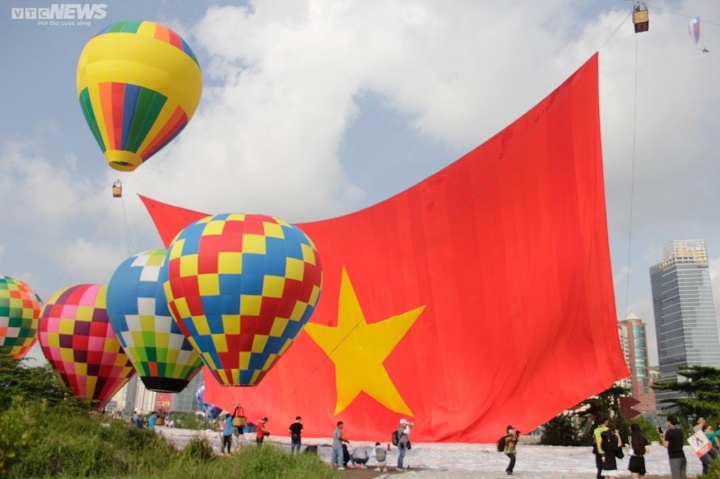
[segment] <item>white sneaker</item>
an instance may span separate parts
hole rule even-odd
[[[345,470],[345,468],[343,467],[338,467],[339,472],[340,471]]]
[[[381,471],[381,468],[377,467],[379,468],[375,468],[376,473],[377,472]]]
[[[382,471],[383,472],[387,472],[388,471],[387,468],[383,468]]]

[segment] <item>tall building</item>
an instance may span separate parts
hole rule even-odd
[[[137,375],[133,376],[128,383],[122,387],[111,400],[116,404],[117,411],[121,411],[126,415],[130,415],[136,410],[146,414],[157,409],[161,406],[166,410],[174,412],[181,412],[185,413],[194,412],[200,410],[196,392],[202,379],[202,371],[200,371],[180,393],[159,395],[158,393],[147,390],[144,384]],[[170,400],[170,405],[165,403]],[[161,396],[162,401],[157,400]]]
[[[677,371],[679,367],[686,365],[708,366],[720,368],[720,342],[712,292],[706,248],[704,240],[672,241],[664,246],[662,262],[650,268],[650,274],[660,370],[660,382],[678,380]],[[674,396],[674,392],[656,391],[656,399],[659,407],[666,400]]]
[[[641,412],[656,412],[655,391],[651,388],[652,382],[649,369],[646,330],[646,324],[634,314],[630,314],[626,319],[618,322],[618,329],[621,343],[626,362],[631,374],[629,378],[622,380],[621,385],[631,390],[632,397],[640,402],[632,408]]]

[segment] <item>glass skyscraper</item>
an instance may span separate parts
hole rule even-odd
[[[650,273],[660,372],[659,382],[678,380],[677,371],[680,366],[708,366],[720,368],[720,342],[711,285],[705,240],[672,241],[664,246],[662,263],[650,267]],[[676,393],[657,391],[656,396],[658,407]]]

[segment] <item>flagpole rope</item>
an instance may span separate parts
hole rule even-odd
[[[505,164],[516,155],[517,150],[524,145],[531,133],[535,131],[539,122],[536,122],[534,126],[528,130],[524,137],[519,139],[515,147],[505,157],[501,159],[494,171],[490,173],[484,182],[470,195],[469,199],[456,210],[455,214],[449,217],[448,226],[438,231],[436,235],[431,239],[423,252],[415,256],[413,260],[396,278],[385,290],[367,309],[367,313],[373,312],[404,279],[411,270],[415,268],[421,258],[425,257],[432,248],[450,231],[450,227],[463,211],[473,203],[480,192],[486,188]],[[359,320],[338,342],[336,346],[326,353],[325,357],[321,359],[316,367],[307,374],[296,388],[286,395],[281,403],[280,408],[284,407],[290,400],[325,363],[329,360],[331,356],[354,331],[358,327],[363,323]],[[631,16],[630,14],[624,18],[607,39],[601,42],[597,50],[598,54],[604,48]],[[554,101],[543,114],[543,118],[556,108],[560,101]],[[577,73],[582,75],[583,69]],[[561,92],[562,96],[568,92]]]

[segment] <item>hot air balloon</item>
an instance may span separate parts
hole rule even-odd
[[[136,373],[128,357],[124,352],[110,324],[106,309],[106,298],[107,286],[101,285],[85,284],[65,288],[55,293],[43,308],[39,323],[39,339],[43,353],[52,366],[59,374],[62,380],[73,392],[75,396],[98,402],[98,407],[103,407],[122,386]]]
[[[186,42],[176,33],[163,25],[148,21],[123,21],[104,28],[87,43],[79,58],[77,73],[77,91],[81,107],[89,127],[111,167],[121,171],[132,171],[171,141],[186,125],[193,115],[199,102],[202,88],[202,75],[196,57]]]
[[[688,28],[689,34],[691,38],[696,45],[699,41],[700,35],[700,17],[695,17],[689,21]]]
[[[23,281],[8,276],[0,276],[0,354],[7,354],[17,359],[21,359],[30,350],[37,340],[38,322],[42,306],[42,302],[39,296]]]
[[[207,419],[214,419],[221,413],[223,409],[215,406],[211,404],[205,403],[204,399],[205,395],[205,386],[204,381],[201,381],[198,387],[197,392],[197,397],[200,408],[203,412]]]
[[[203,364],[198,354],[189,343],[170,314],[160,275],[161,268],[165,261],[166,250],[153,250],[138,254],[124,261],[113,274],[107,290],[107,308],[110,322],[124,350],[129,357],[144,384],[148,390],[163,392],[181,392],[200,369]]]
[[[217,380],[224,385],[251,386],[258,384],[279,358],[288,348],[311,316],[321,293],[322,271],[319,256],[313,243],[300,229],[280,219],[258,214],[221,214],[200,219],[183,229],[169,246],[167,256],[168,281],[163,284],[172,315]]]

